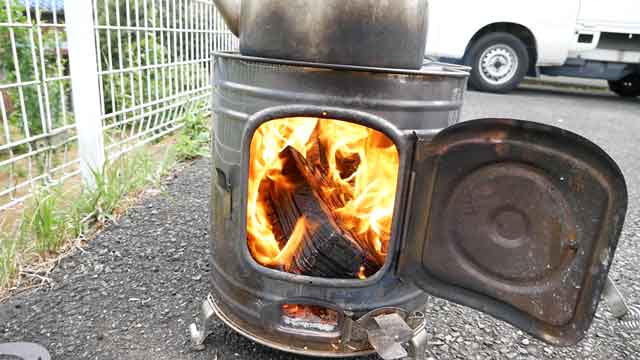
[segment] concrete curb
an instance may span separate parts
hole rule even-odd
[[[525,78],[522,83],[523,85],[546,86],[568,89],[575,89],[592,91],[607,92],[609,91],[605,81],[601,80],[582,79],[561,77],[543,77],[545,76],[537,78]]]

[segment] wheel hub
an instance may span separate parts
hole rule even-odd
[[[514,77],[518,68],[518,59],[515,50],[504,44],[498,44],[490,47],[483,52],[480,58],[479,65],[480,74],[485,81],[493,85],[500,85],[508,82]]]

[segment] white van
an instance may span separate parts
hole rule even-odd
[[[540,0],[533,2],[506,0],[467,1],[463,0],[431,0],[426,55],[447,61],[469,65],[473,68],[469,82],[471,87],[479,90],[495,92],[507,92],[515,88],[525,76],[558,75],[608,80],[611,90],[622,96],[640,96],[640,0]]]

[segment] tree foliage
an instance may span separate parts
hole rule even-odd
[[[53,30],[42,29],[37,32],[35,15],[28,13],[29,9],[24,6],[11,1],[8,6],[0,5],[0,22],[6,23],[30,25],[28,27],[16,26],[0,26],[0,81],[4,84],[16,84],[16,86],[9,87],[3,95],[6,106],[6,112],[12,126],[22,129],[21,133],[25,134],[36,135],[44,132],[45,128],[49,126],[47,119],[51,117],[51,127],[55,128],[63,123],[62,109],[63,103],[62,97],[68,95],[59,81],[43,81],[59,75],[56,46],[56,35]],[[66,59],[62,55],[59,60],[62,71],[66,71]],[[62,35],[58,33],[58,44],[62,43]],[[48,107],[45,98],[45,91],[48,96]],[[28,129],[24,129],[25,122]]]

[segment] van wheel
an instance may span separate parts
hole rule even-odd
[[[631,74],[626,76],[619,80],[612,81],[608,81],[609,86],[610,90],[620,96],[625,97],[636,97],[640,96],[640,74]]]
[[[481,37],[472,44],[465,57],[465,64],[472,67],[472,69],[469,80],[469,84],[472,89],[483,91],[501,93],[505,93],[515,89],[525,76],[529,67],[529,55],[525,44],[518,38],[508,33],[500,32],[493,32],[485,35]]]

